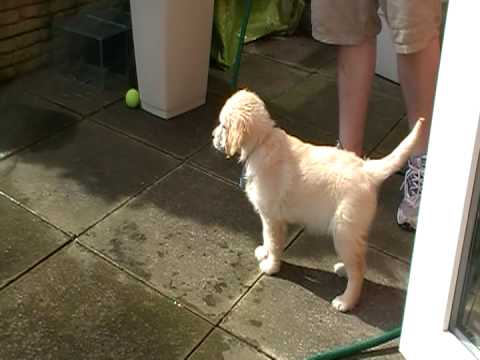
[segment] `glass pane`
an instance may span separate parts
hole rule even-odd
[[[465,240],[456,292],[454,302],[454,313],[452,319],[451,328],[456,335],[472,350],[480,349],[480,208],[479,204],[480,200],[480,190],[479,167],[477,165],[477,172],[474,187]]]

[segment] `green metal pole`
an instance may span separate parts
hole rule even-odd
[[[230,87],[234,90],[238,89],[237,88],[241,59],[246,31],[249,20],[250,15],[252,6],[252,0],[244,0],[245,6],[239,34],[238,38],[238,42],[236,56],[235,61],[232,68],[232,76],[230,80]]]
[[[400,337],[401,331],[401,326],[385,332],[378,336],[374,337],[345,346],[341,347],[335,348],[326,352],[319,353],[306,359],[308,360],[333,360],[340,359],[356,354],[360,352],[380,345],[384,343]]]

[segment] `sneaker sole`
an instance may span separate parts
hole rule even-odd
[[[395,216],[395,220],[398,226],[402,229],[409,232],[415,232],[416,230],[416,228],[407,221],[401,221],[404,219],[399,219],[398,211],[397,209],[397,213]]]
[[[408,223],[403,223],[401,224],[397,222],[398,226],[402,229],[409,232],[415,232],[416,230],[417,229],[413,227],[413,226]]]

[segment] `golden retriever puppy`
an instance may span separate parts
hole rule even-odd
[[[262,100],[256,94],[242,89],[228,99],[220,112],[219,125],[213,130],[213,144],[216,149],[223,152],[229,157],[239,154],[244,167],[243,175],[246,194],[261,218],[263,229],[263,244],[255,250],[261,271],[267,274],[273,274],[279,271],[286,238],[286,228],[288,223],[302,224],[309,230],[316,232],[326,232],[332,235],[336,251],[342,261],[333,268],[338,275],[346,274],[348,279],[346,290],[331,302],[338,311],[349,311],[358,302],[366,269],[367,236],[376,211],[378,190],[383,181],[402,167],[425,128],[423,119],[419,120],[412,131],[391,154],[379,160],[363,160],[353,153],[329,146],[315,146],[295,138],[276,126]]]

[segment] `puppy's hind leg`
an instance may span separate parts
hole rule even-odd
[[[261,215],[263,231],[263,245],[258,247],[255,251],[255,255],[259,262],[260,270],[265,273],[270,275],[276,273],[280,270],[281,261],[281,257],[283,253],[287,229],[286,224],[281,221],[270,219],[262,215]]]
[[[351,310],[357,303],[360,297],[366,269],[366,243],[363,236],[348,228],[343,228],[347,224],[343,224],[337,228],[334,235],[335,247],[338,254],[343,262],[336,265],[335,271],[340,276],[346,275],[348,279],[346,288],[343,294],[336,297],[332,302],[333,307],[338,310],[344,312]]]

